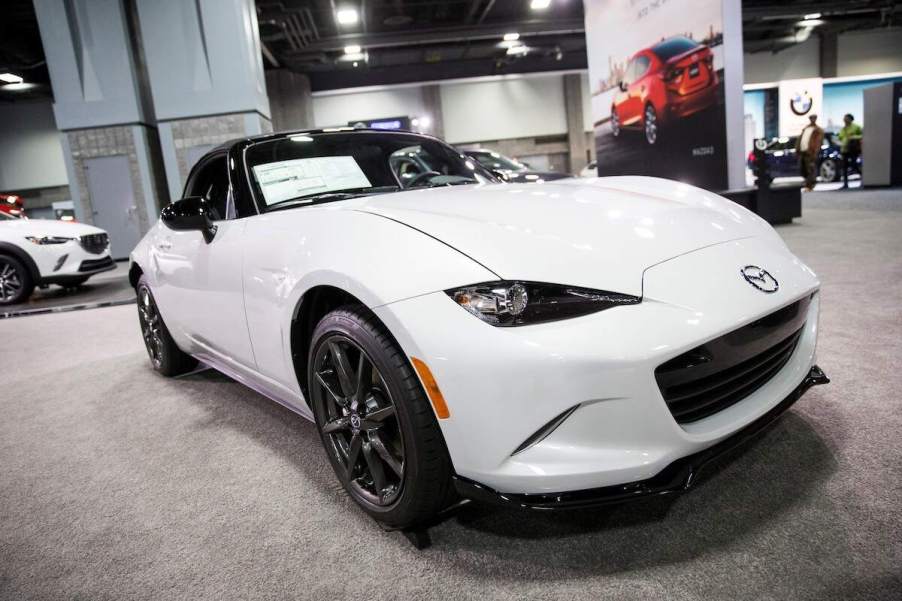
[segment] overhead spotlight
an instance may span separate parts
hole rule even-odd
[[[534,10],[543,10],[548,8],[551,4],[551,0],[531,0],[530,7]]]
[[[350,46],[345,46],[344,49],[345,54],[360,54],[361,52],[361,46],[357,45],[348,45]]]
[[[822,15],[822,14],[818,12],[819,13],[813,13],[804,15],[804,20],[820,19]]]
[[[11,84],[19,84],[24,81],[22,77],[11,73],[5,72],[7,73],[0,73],[0,81]]]
[[[423,115],[417,119],[417,126],[421,128],[428,128],[431,124],[431,118],[427,115]]]
[[[350,7],[342,7],[336,10],[336,18],[339,24],[344,25],[353,25],[357,23],[359,19],[358,11],[354,8]]]
[[[810,28],[822,25],[825,21],[818,19],[807,19],[798,21],[797,25]]]
[[[516,45],[518,46],[513,46],[507,49],[507,55],[525,55],[529,52],[529,48],[524,45]]]
[[[519,40],[521,34],[513,32],[515,33],[508,33],[504,34],[503,39],[505,41],[515,41]]]

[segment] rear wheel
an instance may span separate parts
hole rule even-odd
[[[6,255],[0,255],[0,305],[10,305],[25,301],[31,294],[34,288],[34,283],[30,273],[22,262],[14,257]]]
[[[653,105],[649,104],[645,107],[644,116],[644,128],[646,140],[648,144],[652,145],[657,142],[659,133],[658,131],[659,127],[656,112]]]
[[[837,163],[834,159],[827,158],[821,164],[819,170],[822,181],[827,182],[833,182],[838,180],[840,176],[840,172]]]
[[[381,323],[362,306],[346,306],[327,313],[314,330],[308,364],[308,379],[311,402],[322,441],[333,469],[347,492],[358,505],[377,520],[399,527],[424,523],[451,501],[451,464],[436,418],[418,380],[407,359]]]
[[[178,347],[172,338],[161,316],[144,275],[139,281],[136,289],[137,293],[138,315],[143,339],[153,367],[157,371],[166,376],[175,376],[192,370],[197,364],[197,360],[182,351]]]

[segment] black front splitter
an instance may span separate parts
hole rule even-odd
[[[716,458],[758,436],[769,427],[812,386],[830,383],[829,379],[818,366],[813,366],[803,381],[779,404],[762,416],[724,440],[704,450],[677,460],[649,479],[623,484],[584,490],[537,494],[516,494],[500,493],[484,485],[458,475],[453,477],[456,490],[462,497],[513,507],[536,510],[555,510],[584,508],[618,503],[648,496],[674,494],[685,491],[693,486],[701,469]]]

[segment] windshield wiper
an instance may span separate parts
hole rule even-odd
[[[352,192],[348,191],[328,192],[281,201],[268,207],[266,212],[296,207],[300,205],[310,205],[343,200],[397,191],[401,188],[397,186],[385,186],[376,188],[367,188]]]

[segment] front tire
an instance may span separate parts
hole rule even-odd
[[[16,258],[8,255],[0,255],[0,306],[15,304],[26,301],[34,289],[34,283],[30,273],[23,263]]]
[[[160,314],[145,276],[142,275],[136,288],[139,323],[147,351],[154,369],[165,376],[170,377],[189,372],[197,365],[197,360],[180,350],[172,338]]]
[[[350,305],[335,310],[325,316],[314,329],[308,361],[308,379],[311,403],[324,447],[335,472],[346,491],[361,508],[377,520],[395,527],[404,527],[425,523],[452,500],[451,463],[433,410],[408,360],[386,329],[365,307]]]

